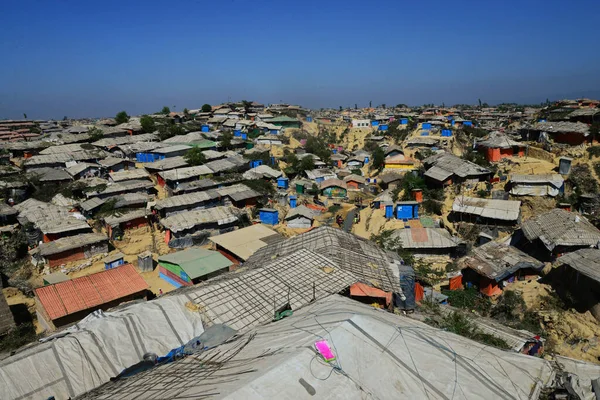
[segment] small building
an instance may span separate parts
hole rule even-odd
[[[154,262],[152,257],[152,253],[148,250],[147,250],[139,254],[138,255],[138,269],[142,272],[152,272],[154,269]]]
[[[417,219],[419,218],[418,211],[419,207],[419,203],[415,201],[401,201],[396,203],[394,207],[395,209],[395,215],[397,219],[408,220]]]
[[[454,183],[469,182],[475,183],[486,180],[491,176],[492,172],[488,169],[446,152],[442,152],[423,159],[423,163],[427,170],[424,175],[429,181],[439,185],[449,185]]]
[[[317,185],[326,180],[333,179],[337,179],[337,175],[331,170],[326,168],[316,169],[309,171],[304,171],[308,179],[314,181]]]
[[[183,168],[189,166],[184,157],[182,156],[177,156],[175,157],[165,158],[149,163],[144,164],[144,168],[149,173],[154,176],[158,173],[162,171],[167,171],[178,168]]]
[[[65,170],[73,179],[77,180],[82,178],[95,177],[99,176],[101,172],[101,166],[97,164],[89,163],[78,163],[70,167]]]
[[[220,188],[214,189],[220,197],[222,205],[227,206],[234,206],[238,208],[252,207],[256,205],[259,199],[263,195],[243,184],[234,184],[236,185],[226,186]]]
[[[600,250],[593,248],[584,248],[564,255],[556,259],[559,267],[554,269],[548,274],[548,278],[553,282],[558,284],[568,292],[576,302],[577,309],[589,310],[596,319],[600,321]]]
[[[397,174],[399,173],[389,172],[378,176],[379,185],[384,189],[391,189],[396,187],[401,183],[403,179],[403,175]]]
[[[9,233],[18,227],[18,218],[17,220],[18,211],[12,207],[4,203],[0,203],[0,234]]]
[[[207,237],[227,232],[239,224],[240,212],[237,208],[219,206],[213,208],[182,212],[160,220],[160,224],[165,228],[165,242],[173,246],[188,243],[182,240],[178,241],[175,239],[182,239],[186,237],[203,236]],[[191,243],[186,246],[191,246]]]
[[[131,264],[127,264],[118,267],[85,276],[35,289],[35,296],[38,320],[42,327],[51,331],[63,326],[77,322],[93,311],[101,309],[106,310],[125,302],[146,297],[148,285]]]
[[[254,179],[264,179],[269,181],[279,179],[282,177],[282,172],[274,169],[266,165],[259,165],[243,173],[243,178],[251,180]]]
[[[98,233],[88,233],[75,236],[62,238],[49,242],[40,244],[37,249],[34,249],[33,257],[39,261],[43,262],[49,265],[51,269],[70,262],[86,259],[95,255],[108,252],[108,240],[106,236]]]
[[[148,225],[148,218],[147,220],[148,211],[145,209],[138,209],[130,210],[124,213],[104,218],[104,221],[108,236],[112,240],[122,240],[126,231]]]
[[[219,193],[215,189],[204,190],[205,191],[193,192],[169,197],[157,201],[153,208],[158,211],[159,215],[164,218],[181,212],[197,210],[209,208],[221,205]]]
[[[415,161],[411,159],[406,157],[402,154],[396,154],[398,155],[386,157],[384,161],[384,169],[389,170],[411,171],[415,169]]]
[[[393,157],[399,155],[404,155],[404,151],[401,146],[396,145],[392,145],[388,147],[387,148],[384,153],[386,158],[389,157]]]
[[[150,180],[150,177],[148,173],[145,169],[131,169],[127,170],[123,170],[118,172],[113,172],[109,173],[109,181],[116,183],[134,180]]]
[[[303,205],[298,206],[300,207],[291,208],[285,217],[286,225],[290,228],[308,229],[312,227],[314,219],[314,211]]]
[[[259,249],[269,244],[278,242],[284,239],[281,235],[272,229],[262,224],[256,224],[241,228],[233,231],[208,238],[214,244],[214,249],[218,251],[235,264],[240,264],[244,262]]]
[[[302,123],[300,120],[283,115],[276,117],[269,120],[268,122],[273,125],[282,128],[300,128],[302,127]]]
[[[119,252],[118,252],[104,258],[103,260],[105,268],[105,269],[109,269],[117,267],[121,265],[125,264],[124,255],[123,253]]]
[[[493,162],[497,162],[504,158],[515,157],[521,157],[525,156],[526,148],[527,146],[523,143],[510,139],[506,134],[499,132],[493,132],[484,140],[477,142],[477,147],[485,156],[488,161]]]
[[[413,254],[417,256],[436,256],[440,255],[455,256],[459,254],[459,249],[464,250],[465,246],[464,242],[457,237],[452,236],[446,229],[440,228],[411,227],[410,229],[398,229],[394,231],[392,238],[398,238],[402,244],[402,248],[408,250]]]
[[[261,208],[259,211],[259,218],[261,223],[271,225],[277,225],[279,221],[278,212],[277,210],[270,208]]]
[[[585,142],[589,139],[590,134],[589,125],[579,122],[554,121],[553,121],[535,123],[532,128],[521,128],[521,134],[524,140],[539,140],[540,138],[551,138],[554,142],[572,145],[579,145]]]
[[[520,211],[521,201],[506,200],[486,199],[463,196],[457,196],[454,200],[450,217],[452,221],[459,221],[493,225],[514,225],[518,223],[520,216]]]
[[[515,174],[510,177],[507,188],[511,195],[518,196],[547,196],[554,197],[561,193],[564,193],[564,178],[559,174],[545,174],[535,175]]]
[[[371,126],[371,120],[369,119],[352,119],[351,123],[353,128],[370,128]]]
[[[350,175],[345,176],[343,180],[346,184],[348,189],[351,189],[358,190],[364,186],[366,182],[366,179],[362,176],[354,174],[350,174]]]
[[[158,257],[159,276],[166,281],[178,288],[184,286],[191,286],[199,282],[229,271],[233,263],[219,252],[198,248],[192,248]]]
[[[332,198],[343,198],[347,197],[347,186],[345,182],[339,179],[335,178],[334,179],[330,179],[323,181],[320,185],[320,190],[321,194],[327,197]]]
[[[289,186],[289,179],[286,177],[281,177],[277,178],[277,186],[278,188],[287,190]]]
[[[124,170],[135,169],[135,162],[124,158],[110,157],[106,158],[98,161],[98,164],[110,172],[116,172]]]
[[[491,241],[473,249],[472,255],[466,256],[459,261],[459,265],[463,268],[462,275],[463,283],[471,283],[478,287],[480,292],[488,296],[493,296],[501,294],[504,286],[503,281],[512,282],[517,278],[521,276],[537,276],[544,267],[544,263],[516,248],[507,244]]]
[[[559,160],[559,173],[562,175],[568,175],[570,172],[573,159],[569,157],[561,157]]]
[[[204,176],[212,174],[214,172],[205,165],[200,165],[198,166],[194,166],[182,168],[177,168],[170,170],[157,173],[157,179],[158,185],[166,188],[170,195],[172,195],[172,191],[176,190],[180,184],[197,180]]]
[[[39,181],[39,185],[51,183],[56,184],[66,184],[72,181],[73,179],[72,177],[66,170],[54,168],[38,168],[27,174]]]
[[[158,148],[151,151],[150,154],[152,155],[153,161],[161,160],[167,158],[182,156],[186,154],[192,147],[190,145],[180,144],[176,144],[171,146]]]
[[[522,248],[529,254],[535,254],[536,257],[543,260],[551,260],[563,254],[575,251],[582,248],[597,247],[600,242],[600,231],[584,217],[579,214],[559,209],[554,209],[549,211],[535,216],[523,222],[521,226],[526,242],[520,243]]]

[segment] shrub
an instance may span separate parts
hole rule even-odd
[[[453,291],[443,291],[443,294],[447,295],[450,305],[459,308],[471,311],[475,311],[484,316],[486,316],[490,314],[492,308],[492,304],[490,299],[481,295],[477,289],[473,288],[469,288],[469,289]]]

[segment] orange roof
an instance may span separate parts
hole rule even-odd
[[[386,305],[390,304],[392,300],[392,292],[386,292],[382,290],[368,285],[360,282],[357,282],[350,287],[350,295],[358,297],[362,296],[376,298],[386,298]]]
[[[36,294],[41,304],[52,321],[53,320],[80,311],[92,308],[147,289],[148,285],[131,264],[126,264],[115,268],[36,289]]]

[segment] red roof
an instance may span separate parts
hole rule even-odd
[[[80,311],[92,308],[142,291],[148,288],[148,285],[131,264],[126,264],[115,268],[86,276],[42,287],[35,290],[37,296],[41,304],[52,321],[53,320]]]

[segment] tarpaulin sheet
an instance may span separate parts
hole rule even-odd
[[[368,285],[360,282],[357,282],[350,287],[350,292],[351,296],[362,297],[384,298],[385,300],[386,306],[390,304],[392,300],[392,292],[386,292],[382,290]]]

